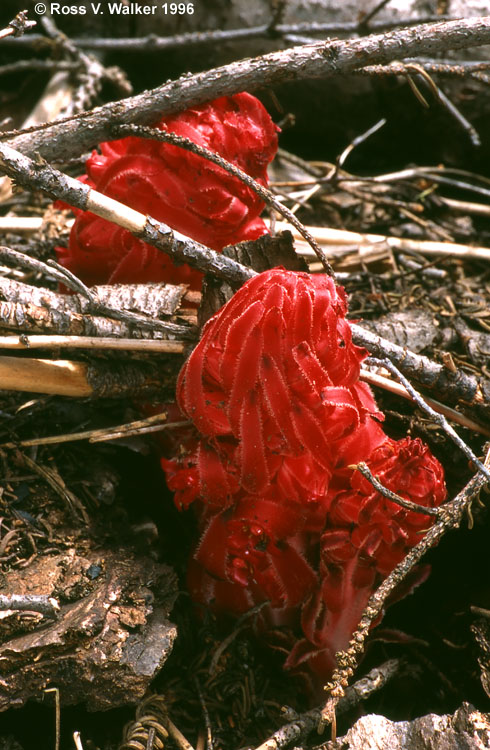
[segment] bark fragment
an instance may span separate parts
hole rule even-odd
[[[171,569],[148,558],[137,557],[125,548],[124,555],[107,550],[99,550],[86,559],[75,553],[45,557],[43,565],[29,566],[9,576],[9,588],[24,589],[50,595],[56,592],[73,601],[62,606],[57,622],[45,625],[43,621],[32,631],[5,641],[0,647],[0,711],[24,705],[31,698],[42,700],[45,689],[50,686],[58,687],[62,705],[85,703],[90,710],[103,710],[139,701],[170,653],[177,629],[167,618],[176,596],[176,578]]]

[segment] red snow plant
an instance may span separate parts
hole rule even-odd
[[[395,441],[386,436],[379,422],[383,420],[368,386],[359,381],[360,365],[367,353],[352,343],[344,291],[328,277],[275,269],[253,277],[205,326],[201,339],[181,371],[177,387],[179,407],[195,425],[196,435],[177,458],[162,462],[178,508],[195,507],[201,536],[188,569],[189,588],[195,600],[218,611],[238,615],[263,602],[258,627],[287,626],[297,637],[285,665],[293,669],[305,664],[324,681],[333,669],[335,652],[346,646],[368,600],[380,581],[396,566],[432,523],[433,518],[404,508],[380,495],[353,466],[363,460],[384,485],[404,498],[429,507],[440,505],[446,494],[442,467],[419,439]]]

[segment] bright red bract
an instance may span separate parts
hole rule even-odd
[[[136,136],[100,144],[100,153],[94,151],[87,163],[87,176],[83,179],[100,192],[168,225],[173,229],[215,250],[240,241],[256,239],[267,232],[265,224],[259,217],[264,205],[256,193],[242,182],[208,160],[176,146]],[[196,289],[200,287],[202,274],[184,265],[175,265],[169,257],[115,225],[90,213],[76,211],[77,217],[71,232],[68,248],[57,248],[58,260],[87,284],[104,283],[132,283],[150,281],[185,283]],[[161,118],[154,127],[189,138],[197,144],[217,153],[240,168],[262,185],[267,186],[267,166],[277,151],[277,129],[260,101],[246,92],[224,97],[175,115]]]

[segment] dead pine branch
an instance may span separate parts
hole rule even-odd
[[[336,252],[335,248],[352,247],[360,247],[361,256],[367,257],[370,252],[375,252],[384,247],[399,251],[414,252],[429,256],[450,257],[468,259],[490,260],[490,248],[456,243],[419,240],[368,233],[361,233],[327,227],[308,227],[310,233],[319,244],[329,248],[333,256]],[[299,247],[300,254],[311,257],[312,253],[302,242]],[[284,222],[276,222],[277,232],[289,227]],[[298,234],[293,228],[292,232],[295,239],[301,240]],[[482,207],[478,206],[476,212],[485,213]],[[465,205],[463,210],[467,210]]]
[[[290,223],[311,247],[320,260],[325,271],[329,276],[334,276],[334,272],[323,250],[306,228],[296,217],[293,213],[278,200],[271,191],[266,188],[241,169],[228,161],[218,154],[194,143],[191,139],[154,128],[128,125],[124,126],[115,126],[115,135],[121,136],[130,135],[147,138],[172,144],[185,149],[214,163],[237,178],[257,194],[264,202],[272,207]]]
[[[21,37],[28,30],[36,25],[36,21],[29,21],[27,15],[27,11],[23,10],[18,13],[14,18],[4,29],[0,30],[0,40],[10,36],[17,38]]]
[[[379,359],[371,357],[367,360],[366,364],[386,367],[393,375],[399,379],[416,404],[432,418],[446,433],[449,437],[475,466],[490,480],[490,474],[474,454],[473,452],[449,424],[444,415],[437,412],[428,405],[425,401],[393,363],[388,359]]]
[[[336,39],[299,46],[236,62],[194,75],[187,75],[148,92],[97,108],[78,117],[55,123],[36,132],[13,137],[8,144],[24,153],[38,153],[50,160],[72,158],[109,139],[114,121],[124,124],[149,124],[159,116],[174,113],[221,96],[272,85],[286,81],[346,74],[368,65],[385,64],[408,57],[434,55],[448,50],[478,46],[490,43],[490,16],[421,25],[346,41]]]
[[[337,715],[345,713],[377,691],[383,688],[396,675],[400,668],[400,661],[393,659],[375,668],[346,689],[337,706]],[[318,707],[299,715],[279,729],[259,746],[256,750],[280,750],[296,743],[303,741],[313,732],[321,728],[322,720],[322,707]]]
[[[189,425],[190,421],[174,422],[167,422],[167,412],[162,412],[155,415],[116,426],[107,428],[95,429],[37,438],[33,438],[16,442],[1,443],[0,448],[16,448],[49,445],[86,440],[91,443],[97,443],[122,439],[133,436],[181,428]]]
[[[169,227],[126,206],[100,193],[52,168],[43,161],[36,162],[22,155],[4,144],[0,144],[0,162],[7,174],[29,189],[40,189],[83,210],[88,210],[116,223],[150,244],[162,250],[181,262],[186,262],[202,271],[212,273],[238,287],[256,273],[239,263],[175,232]],[[477,408],[482,417],[490,413],[490,385],[460,371],[455,373],[425,357],[407,351],[353,324],[352,330],[355,343],[365,347],[373,355],[379,358],[388,358],[400,369],[403,374],[421,385],[443,395],[453,403],[463,402],[470,407]]]

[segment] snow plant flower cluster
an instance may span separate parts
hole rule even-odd
[[[161,461],[178,508],[194,507],[201,535],[188,568],[188,585],[194,600],[217,611],[237,616],[264,602],[258,618],[261,629],[284,625],[297,635],[285,665],[291,669],[305,666],[322,680],[328,679],[334,665],[335,652],[346,646],[369,598],[381,580],[396,566],[432,523],[432,517],[411,511],[382,497],[353,466],[363,460],[384,485],[404,498],[432,508],[447,497],[442,467],[419,439],[393,440],[386,436],[380,424],[383,418],[367,385],[359,381],[360,365],[367,353],[352,342],[344,290],[326,276],[292,272],[277,268],[254,276],[204,327],[201,340],[181,370],[177,388],[178,405],[194,425],[195,434],[174,459]]]
[[[94,151],[86,163],[87,174],[80,179],[100,192],[160,221],[191,238],[215,250],[221,251],[226,245],[257,238],[267,232],[267,227],[259,217],[264,205],[259,197],[239,180],[206,159],[174,145],[139,137],[129,137],[100,144],[99,151]],[[58,261],[88,284],[153,282],[186,283],[196,290],[200,288],[202,275],[185,264],[177,265],[167,256],[114,224],[91,213],[74,209],[76,216],[67,248],[57,248]],[[267,186],[267,166],[277,151],[277,129],[260,101],[247,92],[223,97],[173,116],[163,116],[153,126],[187,138],[197,144],[217,153],[247,173],[263,186]]]

